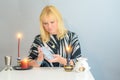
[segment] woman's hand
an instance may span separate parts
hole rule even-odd
[[[29,60],[29,66],[38,67],[40,67],[39,63],[38,65],[35,60],[31,60],[30,62]]]
[[[56,54],[52,56],[54,57],[54,59],[48,60],[48,61],[52,63],[53,62],[59,62],[61,64],[66,65],[67,63],[67,62],[66,58],[64,58],[57,54]],[[70,60],[70,65],[74,65],[73,60]]]
[[[38,48],[38,56],[37,60],[39,61],[43,61],[44,57],[43,53],[40,46]]]
[[[40,63],[39,65],[38,62],[42,62],[44,58],[43,54],[39,46],[38,48],[38,58],[35,60],[31,60],[29,63],[30,66],[36,67],[40,67]]]
[[[66,59],[57,54],[55,54],[53,55],[54,59],[48,60],[48,61],[52,63],[53,62],[59,62],[61,64],[66,65]]]

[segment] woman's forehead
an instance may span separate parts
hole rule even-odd
[[[47,16],[44,16],[44,17],[42,21],[44,22],[54,20],[56,20],[56,17],[51,15]]]

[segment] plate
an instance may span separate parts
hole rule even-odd
[[[31,66],[27,67],[29,68],[24,68],[24,69],[19,66],[13,66],[13,69],[16,70],[28,70],[34,68]]]

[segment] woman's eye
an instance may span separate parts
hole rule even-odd
[[[54,21],[51,21],[51,23],[54,23]]]
[[[43,23],[43,25],[47,25],[49,23]]]

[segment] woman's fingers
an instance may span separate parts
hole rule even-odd
[[[54,59],[48,60],[50,62],[59,62],[60,58],[60,56],[58,55],[53,55]]]
[[[41,51],[41,47],[39,45],[38,48],[37,47],[39,54]]]

